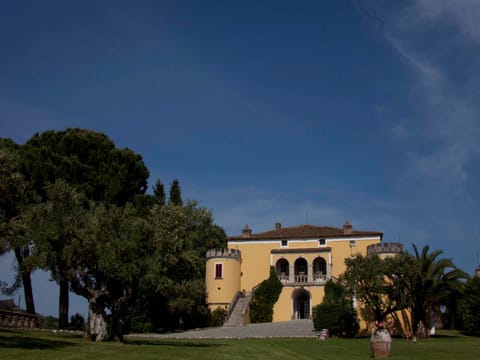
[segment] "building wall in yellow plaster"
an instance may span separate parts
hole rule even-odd
[[[243,290],[250,291],[269,276],[270,262],[270,252],[272,248],[276,248],[275,245],[279,248],[279,244],[265,243],[229,243],[228,247],[232,249],[236,249],[241,251],[242,259],[242,264],[241,289]]]
[[[332,275],[337,278],[340,275],[346,270],[345,261],[346,258],[359,254],[366,255],[367,253],[367,246],[372,244],[376,244],[380,242],[380,238],[376,239],[369,239],[363,240],[355,239],[355,246],[350,246],[351,239],[327,241],[327,246],[332,247]]]
[[[288,245],[285,247],[281,247],[280,245],[280,248],[287,249],[294,249],[315,248],[319,248],[319,244],[318,239],[315,239],[311,240],[292,240],[288,241]]]
[[[278,300],[274,306],[273,313],[273,322],[286,321],[292,320],[292,298],[293,288],[289,287],[283,287],[283,288]]]

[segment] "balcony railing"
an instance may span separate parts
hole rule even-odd
[[[281,273],[277,275],[279,279],[283,285],[293,285],[297,284],[310,285],[323,285],[329,280],[331,276],[326,274],[321,273],[313,274],[311,281],[308,274],[303,274],[299,273],[292,276],[284,273]]]
[[[319,273],[320,274],[315,274],[313,275],[313,279],[315,283],[325,284],[328,280],[329,278],[330,277],[325,274]]]
[[[308,275],[304,274],[299,274],[295,275],[295,282],[298,283],[307,283],[308,281]]]

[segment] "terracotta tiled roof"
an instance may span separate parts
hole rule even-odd
[[[346,233],[344,228],[339,228],[324,226],[300,225],[299,226],[280,228],[269,231],[256,234],[252,233],[249,235],[241,235],[229,237],[229,240],[258,240],[281,239],[300,239],[323,238],[348,237],[371,236],[383,236],[383,232],[356,230],[351,230],[351,233]]]

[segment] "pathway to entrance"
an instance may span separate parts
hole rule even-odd
[[[295,320],[291,321],[272,323],[250,324],[245,326],[233,327],[224,327],[212,328],[165,334],[132,334],[126,336],[130,338],[140,337],[144,338],[167,339],[234,339],[257,338],[314,338],[318,336],[314,330],[312,320]]]

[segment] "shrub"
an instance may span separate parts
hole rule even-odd
[[[480,335],[480,277],[474,277],[467,281],[465,286],[464,295],[462,300],[460,304],[464,329],[467,334],[474,335]]]
[[[222,326],[225,320],[226,310],[222,308],[218,307],[216,309],[211,312],[208,322],[208,326],[211,327],[218,327]]]
[[[131,320],[129,326],[130,324],[129,332],[136,333],[148,333],[153,331],[153,328],[152,323],[145,313],[139,313],[138,314],[134,314],[134,315]]]
[[[323,329],[328,329],[330,334],[335,336],[350,337],[355,337],[359,329],[359,326],[356,312],[352,305],[352,301],[348,291],[342,284],[331,279],[325,284],[325,293],[323,303],[314,307],[312,315],[315,329],[319,331]]]
[[[76,314],[71,316],[69,325],[69,329],[72,330],[81,331],[85,331],[85,319],[81,314],[77,313]]]
[[[250,304],[250,319],[251,323],[257,323],[272,322],[273,318],[273,305],[266,302],[257,298],[253,298]]]
[[[313,307],[313,321],[315,330],[319,331],[323,329],[328,329],[330,334],[333,336],[349,337],[353,337],[357,334],[359,327],[356,313],[352,306],[348,306],[341,304],[321,304]]]
[[[276,274],[274,267],[270,267],[270,274],[269,278],[263,281],[255,291],[250,306],[250,320],[252,323],[269,322],[273,321],[273,306],[277,301],[282,290],[282,284]]]
[[[58,329],[58,318],[51,316],[37,315],[39,329]]]
[[[351,299],[348,295],[347,289],[339,282],[334,281],[333,279],[329,279],[325,285],[325,294],[323,299],[323,303],[332,304],[341,304],[350,303]]]

